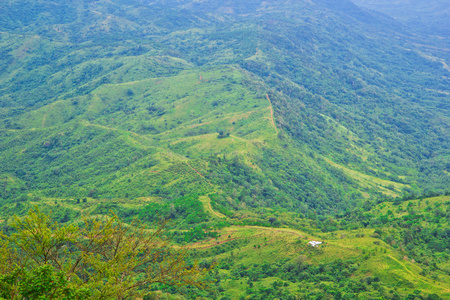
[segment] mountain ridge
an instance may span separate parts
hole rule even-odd
[[[332,181],[334,185],[348,185],[340,192],[329,190],[324,197],[341,199],[377,197],[379,192],[392,196],[421,191],[428,188],[445,189],[448,180],[447,149],[449,127],[445,93],[448,72],[442,68],[445,58],[434,61],[412,47],[402,26],[375,25],[367,20],[368,13],[381,25],[387,19],[360,9],[350,2],[346,2],[351,11],[336,6],[336,1],[300,2],[287,11],[291,1],[277,2],[276,10],[260,8],[274,3],[257,1],[246,3],[208,1],[197,3],[187,1],[175,2],[128,2],[125,7],[121,1],[109,2],[75,2],[79,19],[50,19],[55,25],[43,24],[40,30],[47,38],[19,36],[10,40],[4,35],[2,49],[10,58],[1,82],[3,133],[13,134],[19,130],[68,124],[77,120],[79,125],[116,132],[120,135],[141,135],[152,147],[173,148],[178,155],[200,159],[207,175],[209,155],[240,153],[228,141],[245,138],[245,130],[235,135],[236,125],[222,121],[209,124],[211,116],[202,114],[199,106],[183,117],[168,102],[164,106],[158,96],[176,100],[173,106],[201,97],[210,97],[203,105],[208,105],[219,114],[212,118],[222,118],[218,109],[234,114],[233,105],[222,106],[230,101],[239,107],[245,107],[240,98],[256,107],[270,107],[260,121],[253,119],[250,128],[259,126],[261,135],[269,138],[271,129],[257,125],[263,120],[273,120],[278,134],[240,158],[274,183],[276,163],[267,164],[267,155],[313,158],[297,164],[305,173],[310,163],[321,179],[312,179],[326,190],[321,182]],[[285,182],[299,182],[299,187],[293,195],[288,186],[278,182],[274,188],[286,194],[280,202],[295,203],[303,188],[307,190],[308,205],[316,206],[313,197],[322,193],[293,176],[294,172],[286,175]],[[157,85],[173,77],[184,81],[183,72],[190,72],[197,83],[174,93],[163,90],[178,86]],[[229,82],[222,85],[222,95],[211,93],[205,85],[218,85],[218,78],[208,82],[208,73],[216,66],[224,66],[219,72]],[[12,177],[21,158],[10,151],[8,160],[17,162],[2,171]],[[360,176],[393,182],[378,188],[375,180],[368,186],[361,185]],[[214,150],[212,139],[218,133],[218,142],[231,145]],[[53,133],[33,145],[52,145]],[[237,82],[229,73],[238,72],[243,80]],[[223,11],[224,4],[237,9],[234,13]],[[206,138],[204,146],[189,135]],[[64,22],[77,25],[60,31]],[[156,3],[162,3],[161,13],[157,16]],[[172,135],[169,147],[161,141]],[[192,122],[202,122],[188,131],[185,126],[193,126]],[[125,43],[120,42],[124,32],[129,38]],[[10,1],[10,5],[18,5],[27,1]],[[103,90],[117,90],[116,95],[110,95]],[[199,149],[205,150],[201,156],[193,154]],[[181,20],[173,17],[180,13],[186,17]],[[349,13],[355,16],[350,19],[341,15]],[[93,184],[86,191],[99,189]],[[24,174],[19,172],[16,177],[24,179]],[[28,31],[26,26],[14,30]],[[62,43],[50,40],[56,36]],[[24,19],[29,23],[42,21]],[[143,88],[147,83],[155,88]],[[254,95],[252,99],[245,97],[249,93]],[[4,143],[3,150],[12,147]],[[65,14],[55,9],[54,14]],[[353,27],[355,22],[364,27]],[[422,90],[425,84],[429,91]]]

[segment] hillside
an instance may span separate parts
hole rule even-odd
[[[233,226],[220,230],[220,236],[209,241],[193,244],[194,256],[207,262],[218,261],[218,270],[216,276],[224,290],[224,294],[231,299],[266,299],[270,297],[276,297],[280,299],[292,299],[294,295],[301,298],[318,299],[325,296],[334,299],[361,297],[368,299],[393,299],[397,298],[404,299],[439,294],[446,300],[449,296],[448,256],[440,256],[438,264],[430,263],[429,267],[418,263],[418,258],[412,252],[423,254],[429,251],[419,245],[418,234],[415,238],[416,245],[414,251],[403,249],[410,248],[401,241],[392,239],[392,235],[401,230],[383,226],[331,232],[327,234],[282,228],[270,228],[251,226]],[[427,202],[430,207],[442,205],[448,198],[422,200]],[[324,242],[318,247],[312,247],[307,243],[314,240]],[[418,201],[402,203],[403,208],[416,206]],[[397,220],[407,219],[406,215],[400,216],[396,214]],[[383,205],[374,208],[372,213],[387,206]],[[305,223],[302,228],[308,228]]]
[[[292,1],[146,0],[9,0],[0,5],[0,215],[5,231],[12,214],[24,214],[36,204],[62,223],[77,221],[81,214],[104,215],[112,211],[129,223],[136,217],[148,225],[162,218],[172,219],[170,234],[176,247],[188,245],[196,250],[190,255],[208,265],[217,261],[216,287],[208,292],[187,289],[184,295],[231,299],[294,299],[294,294],[306,298],[350,299],[361,293],[368,299],[387,299],[448,297],[449,272],[448,259],[448,188],[450,184],[450,66],[447,41],[414,29],[405,22],[356,5],[349,1],[319,0]],[[308,240],[327,241],[318,249],[307,246]],[[175,292],[162,286],[154,287],[177,298]]]
[[[105,215],[111,209],[125,219],[131,219],[137,215],[141,221],[153,221],[158,215],[172,217],[172,228],[168,233],[173,240],[173,248],[186,247],[190,250],[190,261],[198,260],[201,266],[207,268],[215,263],[215,270],[209,275],[216,283],[204,292],[191,287],[178,290],[162,285],[154,286],[155,297],[163,297],[167,299],[247,299],[265,299],[269,298],[288,299],[302,298],[319,299],[324,296],[333,299],[343,299],[359,297],[365,299],[445,299],[449,298],[450,270],[448,250],[449,240],[449,196],[443,196],[402,201],[384,202],[377,205],[366,203],[365,207],[334,219],[317,216],[308,217],[298,214],[268,209],[264,216],[248,215],[244,218],[229,218],[211,207],[212,198],[191,196],[175,200],[171,205],[164,205],[160,199],[145,198],[132,200],[89,200],[85,201],[42,199],[31,201],[25,204],[3,206],[3,213],[10,214],[28,206],[39,205],[43,211],[53,211],[52,217],[64,223],[70,220],[79,221],[80,212],[89,212],[93,216]],[[310,240],[323,242],[319,247],[309,246]],[[6,222],[1,222],[3,231],[9,232]]]
[[[23,194],[72,197],[91,196],[114,198],[152,196],[172,197],[189,193],[194,190],[207,192],[221,190],[246,207],[265,205],[316,209],[321,213],[351,206],[353,201],[378,197],[382,194],[393,197],[408,193],[448,187],[448,71],[444,62],[408,45],[408,35],[392,21],[362,10],[348,2],[344,8],[328,1],[268,4],[256,1],[243,5],[234,2],[158,3],[158,7],[139,2],[62,2],[56,9],[53,2],[44,1],[36,7],[26,1],[12,1],[1,9],[3,15],[16,16],[17,22],[3,20],[1,45],[5,58],[1,77],[2,121],[2,174],[5,185],[4,197],[13,198]],[[249,176],[258,182],[250,197],[246,192],[246,184],[254,185]],[[22,6],[36,12],[31,14],[16,12]],[[217,165],[217,158],[225,155],[234,162],[225,159]],[[241,173],[248,177],[238,180]]]

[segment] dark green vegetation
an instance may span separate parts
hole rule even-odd
[[[113,210],[126,222],[137,216],[147,223],[162,218],[173,219],[173,240],[180,243],[196,242],[216,237],[229,226],[288,226],[313,234],[334,234],[356,230],[376,231],[394,257],[401,254],[413,258],[420,266],[408,269],[410,274],[423,274],[426,281],[436,274],[443,286],[446,282],[444,262],[448,253],[448,203],[424,213],[425,205],[410,209],[399,205],[388,211],[373,209],[395,199],[414,199],[420,195],[443,194],[450,185],[450,112],[449,55],[446,42],[411,33],[407,27],[386,16],[361,9],[349,2],[326,0],[300,1],[218,1],[70,0],[54,1],[9,0],[0,6],[0,192],[3,217],[22,214],[35,204],[54,211],[53,217],[62,222],[74,221],[85,210],[101,215]],[[341,274],[335,270],[361,264],[358,255],[354,260],[330,261],[320,259],[302,269],[286,267],[294,273],[277,270],[261,277],[303,282],[307,286],[318,280],[324,268],[329,268],[328,277],[319,281],[337,283],[341,277],[345,286],[313,287],[334,297],[349,284],[348,293],[355,293],[375,265],[367,263],[366,272]],[[381,292],[369,284],[365,292],[368,298],[404,296],[406,291]],[[234,279],[222,286],[233,300],[247,289]],[[392,281],[412,292],[409,284],[396,277],[383,279],[381,270],[379,285],[389,285]],[[422,285],[423,293],[444,295],[445,291],[437,285]],[[290,289],[277,283],[267,295],[283,289],[294,295],[301,286]],[[264,261],[252,267],[248,260],[241,271],[257,273]],[[270,262],[283,267],[289,254],[281,251],[279,260]],[[206,256],[228,252],[219,246]],[[406,213],[393,219],[399,208]],[[255,288],[247,294],[263,295]],[[244,247],[243,239],[232,247]],[[304,271],[312,276],[298,275]]]

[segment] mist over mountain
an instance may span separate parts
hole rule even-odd
[[[416,1],[402,0],[393,1],[375,0],[355,0],[353,2],[363,7],[382,12],[392,17],[401,21],[415,29],[417,29],[432,35],[442,36],[448,39],[450,34],[450,1],[446,0],[438,0],[426,1],[420,0]]]

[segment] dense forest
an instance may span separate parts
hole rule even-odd
[[[283,0],[277,1],[105,0],[9,0],[0,5],[0,225],[6,236],[15,234],[13,215],[23,216],[36,207],[60,224],[76,224],[87,214],[96,217],[113,213],[128,225],[138,220],[151,227],[163,220],[170,220],[165,236],[174,248],[188,246],[187,266],[198,262],[212,284],[207,288],[155,284],[148,288],[155,295],[178,299],[380,299],[447,299],[449,282],[450,102],[448,30],[444,23],[448,14],[443,0],[407,5],[406,1],[383,1]],[[319,248],[309,246],[310,240],[324,241]]]

